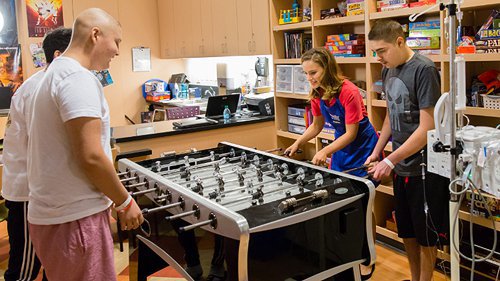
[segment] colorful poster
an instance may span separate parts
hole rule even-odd
[[[26,0],[27,15],[28,25],[28,29],[29,37],[42,37],[49,31],[56,28],[64,25],[63,20],[63,15],[62,0]]]
[[[19,45],[15,47],[0,47],[0,114],[4,114],[7,113],[10,106],[10,102],[13,94],[19,87],[22,84],[23,78],[21,63],[21,51]]]
[[[18,46],[18,39],[16,19],[15,0],[2,0],[0,3],[0,46]]]
[[[40,43],[34,43],[30,44],[30,51],[33,61],[35,68],[37,68],[44,67],[46,64],[46,60],[44,52],[42,46],[42,42],[38,42]]]
[[[20,45],[13,47],[0,47],[0,87],[10,87],[12,90],[14,93],[21,84],[22,84],[23,80],[22,68],[21,53]]]

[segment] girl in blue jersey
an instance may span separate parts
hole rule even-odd
[[[327,156],[333,154],[331,159],[330,168],[337,171],[344,171],[362,166],[368,156],[370,156],[378,140],[378,134],[368,119],[366,110],[358,88],[351,82],[343,77],[333,55],[323,48],[314,48],[304,53],[301,58],[302,67],[311,86],[309,96],[313,118],[313,122],[296,142],[286,149],[285,153],[291,156],[297,151],[299,147],[318,135],[323,129],[325,123],[329,123],[335,130],[335,140],[329,145],[317,152],[312,160],[312,164],[325,165]],[[367,175],[366,169],[360,169],[352,172],[353,175],[362,177]]]

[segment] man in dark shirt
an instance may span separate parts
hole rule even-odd
[[[446,238],[448,230],[448,179],[429,173],[422,167],[426,162],[427,131],[434,128],[433,108],[440,95],[440,75],[433,62],[424,56],[413,52],[406,44],[404,33],[400,24],[391,20],[380,20],[375,23],[368,36],[370,47],[376,54],[378,60],[384,67],[382,71],[383,89],[387,97],[387,112],[379,140],[371,156],[366,161],[365,165],[380,160],[379,156],[392,134],[393,153],[369,169],[374,179],[379,180],[394,171],[394,190],[396,217],[399,237],[403,239],[409,262],[413,281],[424,281],[431,280],[436,259],[437,247],[441,238]]]

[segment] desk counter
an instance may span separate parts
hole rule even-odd
[[[219,142],[226,141],[250,147],[254,147],[261,150],[266,150],[276,148],[276,134],[274,122],[274,116],[256,116],[247,118],[233,118],[228,122],[221,121],[216,124],[210,124],[205,126],[182,129],[174,129],[173,122],[180,120],[173,120],[116,127],[112,128],[112,138],[114,138],[119,148],[120,152],[124,152],[147,148],[151,148],[153,153],[151,157],[159,157],[161,153],[170,151],[183,152],[192,148],[201,149],[206,149],[216,146]]]

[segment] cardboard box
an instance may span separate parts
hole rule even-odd
[[[385,7],[395,5],[404,4],[408,4],[408,0],[381,0],[377,1],[377,8]]]
[[[334,35],[328,35],[327,38],[327,42],[338,41],[345,41],[361,39],[361,38],[364,39],[366,35],[362,34],[336,34]]]
[[[414,49],[439,49],[440,45],[440,38],[438,37],[408,37],[406,40],[407,45],[411,48]]]

